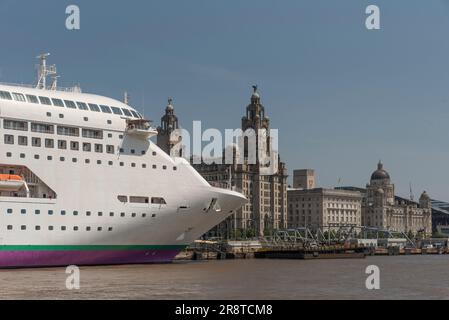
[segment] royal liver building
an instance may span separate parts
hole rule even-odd
[[[374,227],[383,228],[406,233],[431,235],[432,231],[431,206],[431,201],[429,195],[424,191],[421,196],[418,203],[404,199],[395,196],[394,186],[391,182],[389,173],[385,171],[381,162],[379,162],[377,170],[373,172],[370,182],[367,186],[366,195],[362,208],[362,225]]]
[[[270,120],[265,114],[265,108],[261,103],[261,99],[256,86],[254,86],[254,91],[251,97],[251,102],[246,109],[246,114],[242,119],[242,130],[252,129],[257,136],[255,140],[258,148],[263,150],[256,155],[255,161],[250,161],[248,155],[248,142],[244,143],[242,161],[233,161],[232,164],[227,164],[223,158],[222,164],[198,164],[193,166],[211,185],[240,191],[249,199],[248,203],[222,223],[211,231],[212,235],[225,237],[262,235],[267,234],[272,230],[286,228],[287,224],[287,171],[284,163],[280,162],[280,157],[275,156],[276,170],[267,174],[261,159],[259,159],[259,154],[271,154],[272,138],[269,133]],[[234,147],[233,154],[235,159],[240,149]]]

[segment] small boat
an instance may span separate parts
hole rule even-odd
[[[16,175],[4,174],[0,174],[0,192],[13,192],[18,191],[24,187],[25,185],[25,181],[20,176]]]

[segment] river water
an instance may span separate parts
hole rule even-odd
[[[65,268],[12,270],[0,270],[0,299],[234,299],[261,299],[265,300],[288,299],[449,299],[449,255],[429,255],[424,256],[367,257],[366,259],[332,260],[230,260],[220,261],[178,262],[166,265],[147,265],[100,267],[80,267],[80,290],[67,290],[66,285],[67,274]],[[367,290],[365,284],[368,275],[364,273],[368,265],[377,265],[380,270],[380,290]]]

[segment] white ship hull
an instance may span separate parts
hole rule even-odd
[[[74,264],[85,265],[163,262],[170,262],[180,250],[191,243],[246,203],[246,198],[241,194],[231,191],[213,188],[182,158],[172,159],[144,136],[126,132],[127,117],[111,114],[4,99],[0,98],[0,173],[27,174],[28,193],[19,194],[0,192],[0,267],[57,266]],[[132,109],[119,101],[99,96],[0,85],[0,91],[74,101]],[[84,129],[101,131],[102,139],[84,135]],[[36,123],[52,126],[53,130],[36,130]],[[47,145],[47,140],[54,140],[54,146]],[[90,151],[83,150],[88,143],[91,147]],[[62,127],[75,128],[68,134],[67,129]],[[60,141],[67,141],[64,149]],[[106,148],[112,148],[114,152],[106,152]],[[26,130],[19,126],[27,123]]]

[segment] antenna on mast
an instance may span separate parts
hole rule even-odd
[[[412,184],[410,181],[410,200],[413,201],[414,201],[414,195],[412,189]]]
[[[127,105],[129,105],[130,100],[130,96],[128,92],[126,90],[124,93],[124,103]]]
[[[47,57],[50,56],[50,53],[46,53],[40,55],[36,57],[39,61],[37,78],[38,78],[36,88],[39,89],[46,89],[47,85],[46,84],[46,80],[47,76],[52,76],[53,78],[53,83],[51,87],[52,90],[56,90],[57,82],[57,70],[55,65],[52,65],[47,67]]]

